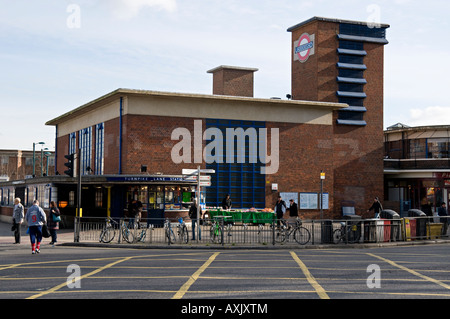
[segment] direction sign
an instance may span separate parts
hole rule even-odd
[[[198,169],[182,169],[182,175],[198,175]],[[203,174],[214,174],[215,172],[215,170],[211,169],[200,169],[200,173]]]
[[[203,181],[211,181],[211,176],[209,175],[200,175],[200,179],[201,183]],[[189,176],[188,180],[193,180],[197,181],[197,176],[195,175],[193,176]]]
[[[201,181],[199,182],[200,186],[208,187],[211,186],[211,182],[209,181]]]

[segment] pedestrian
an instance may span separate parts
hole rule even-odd
[[[296,202],[292,199],[290,199],[290,205],[289,210],[291,218],[292,217],[298,217],[298,207]]]
[[[442,202],[441,206],[438,209],[438,215],[442,217],[444,217],[440,219],[440,221],[443,225],[442,231],[442,235],[446,235],[447,234],[448,222],[448,213],[445,202]]]
[[[375,216],[374,218],[380,218],[380,214],[383,209],[383,208],[380,202],[378,197],[375,197],[372,206],[367,210],[368,214],[371,210],[374,210]]]
[[[47,223],[48,228],[50,232],[52,240],[51,240],[50,244],[53,245],[57,242],[57,230],[59,230],[60,212],[54,201],[50,201],[50,212],[49,217]]]
[[[280,195],[278,195],[277,202],[276,202],[274,210],[276,214],[277,218],[277,224],[279,227],[280,223],[281,218],[282,219],[287,207],[285,202],[282,200]]]
[[[135,212],[135,221],[137,224],[137,228],[140,229],[140,221],[142,217],[143,206],[142,202],[138,200],[139,201],[136,201],[134,210]]]
[[[21,238],[21,224],[23,223],[24,217],[24,208],[22,204],[21,203],[21,199],[19,198],[15,198],[14,202],[13,217],[13,225],[15,241],[15,244],[20,244]]]
[[[230,194],[227,194],[225,198],[223,199],[222,203],[222,207],[224,210],[228,210],[231,209],[232,205],[232,202],[230,198]]]
[[[195,240],[195,230],[197,222],[197,209],[198,211],[197,204],[197,199],[194,199],[194,200],[191,205],[189,211],[189,216],[191,220],[192,224],[192,240]],[[202,216],[202,210],[200,206],[199,214],[198,216],[200,220]],[[200,241],[201,239],[201,228],[199,225],[199,235],[198,237]]]
[[[432,208],[430,204],[426,198],[424,198],[421,205],[421,210],[429,217],[433,217],[433,215]]]
[[[42,239],[42,227],[46,221],[46,216],[44,211],[39,205],[39,201],[34,199],[33,204],[27,211],[25,218],[29,227],[29,232],[32,250],[32,254],[40,253],[40,246]]]

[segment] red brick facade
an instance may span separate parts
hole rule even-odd
[[[330,183],[328,176],[333,175],[333,184],[334,210],[340,213],[342,201],[354,201],[356,205],[356,213],[363,216],[366,210],[371,204],[376,196],[382,200],[384,192],[383,179],[383,70],[383,58],[384,46],[380,44],[364,43],[364,49],[367,53],[363,63],[368,67],[363,76],[367,81],[363,91],[368,95],[364,102],[367,111],[364,116],[367,126],[349,126],[336,124],[338,114],[335,110],[331,145],[332,143],[332,156],[326,158],[332,163],[332,173],[328,169],[326,184]],[[294,53],[294,43],[304,32],[315,35],[315,54],[311,55],[304,64],[297,61],[292,61],[292,93],[293,99],[338,102],[336,93],[339,89],[336,79],[338,75],[338,69],[336,65],[338,61],[337,49],[340,45],[336,34],[339,34],[339,23],[326,21],[318,19],[292,30],[292,58]]]

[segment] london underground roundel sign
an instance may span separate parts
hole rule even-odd
[[[299,61],[303,63],[307,61],[309,57],[315,53],[314,51],[315,45],[315,35],[310,35],[307,33],[303,33],[298,40],[294,42],[294,61]]]

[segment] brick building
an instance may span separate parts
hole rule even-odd
[[[388,128],[385,132],[385,157],[384,162],[385,184],[385,203],[402,215],[406,215],[409,209],[420,209],[429,213],[436,213],[442,202],[450,205],[450,126],[446,125],[438,126],[432,126],[410,127],[399,123]]]
[[[54,159],[54,152],[46,151],[41,154],[41,150],[36,151],[34,155],[34,162],[33,159],[33,151],[17,150],[0,150],[0,181],[6,181],[24,179],[33,177],[33,175],[38,176],[53,175],[55,170]],[[33,162],[34,164],[34,174],[33,171]]]
[[[287,200],[293,198],[299,203],[300,212],[303,217],[319,218],[320,174],[325,171],[326,177],[323,186],[324,218],[340,217],[343,203],[352,201],[358,215],[370,205],[374,196],[383,197],[383,47],[386,43],[385,34],[386,24],[372,30],[365,23],[314,17],[287,30],[292,33],[292,94],[288,100],[253,98],[253,79],[256,68],[220,66],[209,71],[213,76],[213,95],[118,89],[47,122],[56,128],[56,169],[60,174],[64,171],[65,155],[80,152],[80,166],[86,193],[84,207],[88,206],[91,215],[99,215],[103,212],[120,217],[130,199],[140,199],[149,213],[158,208],[167,213],[185,208],[185,199],[196,186],[180,175],[183,169],[200,167],[214,170],[211,179],[211,186],[204,189],[203,194],[206,206],[219,206],[224,196],[230,194],[235,208],[273,208],[277,195],[281,194]],[[60,186],[57,199],[70,202],[70,186]],[[65,176],[64,183],[69,184],[75,181]]]

